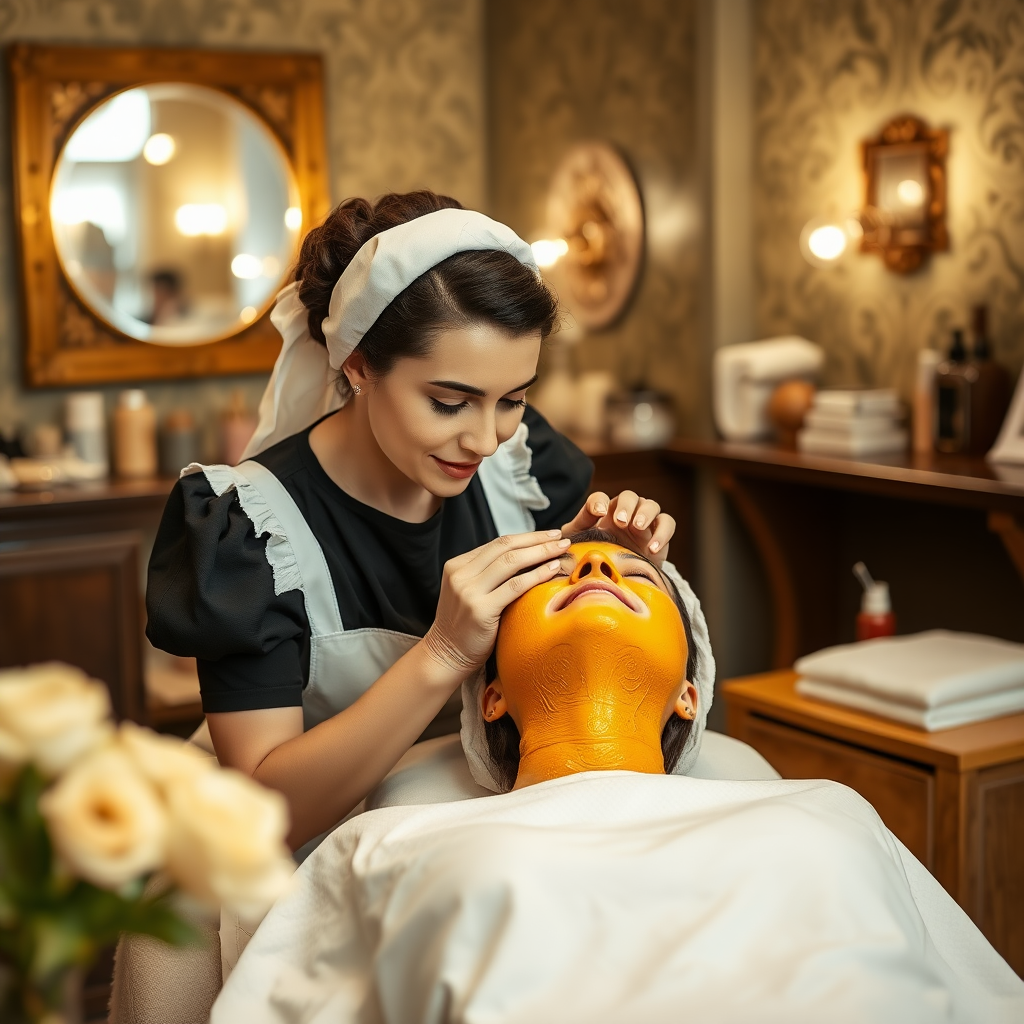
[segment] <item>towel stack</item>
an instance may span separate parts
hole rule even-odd
[[[801,677],[795,688],[804,695],[901,721],[930,732],[1024,711],[1024,645],[972,634],[935,630],[909,636],[884,638],[829,648],[797,660],[795,667]]]
[[[799,450],[806,453],[851,456],[855,457],[900,452],[907,447],[907,433],[899,424],[903,412],[897,396],[891,389],[876,390],[829,390],[816,392],[812,408],[808,411],[803,428],[796,437]]]

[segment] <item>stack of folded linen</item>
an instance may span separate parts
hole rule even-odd
[[[935,630],[909,636],[884,638],[829,648],[799,659],[794,666],[801,677],[795,686],[800,694],[887,717],[933,732],[1024,710],[1024,645],[973,634]]]
[[[895,391],[884,390],[829,390],[816,392],[812,408],[808,411],[803,428],[797,435],[797,444],[800,451],[813,454],[827,454],[851,456],[862,456],[903,451],[907,445],[907,432],[899,425],[902,409]]]

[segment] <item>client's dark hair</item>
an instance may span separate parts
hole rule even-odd
[[[515,782],[519,768],[521,735],[509,713],[496,720],[484,722],[489,755],[496,779],[504,791],[510,790]],[[693,721],[671,714],[664,728],[660,739],[666,773],[671,773],[677,764],[693,726]],[[672,580],[658,570],[681,616],[687,643],[688,655],[686,667],[686,679],[693,681],[699,666],[699,657],[693,639],[691,619],[687,608]],[[619,543],[612,534],[597,529],[591,529],[574,534],[570,538],[573,544],[590,542],[615,544]],[[492,652],[485,669],[486,683],[492,682],[497,676],[496,655]]]
[[[415,280],[389,304],[358,345],[372,376],[385,377],[399,358],[425,356],[438,332],[475,323],[489,324],[514,337],[538,332],[545,338],[554,328],[557,311],[556,298],[539,277],[510,253],[496,250],[464,251],[449,257]],[[325,344],[322,322],[328,315],[333,287],[362,245],[380,232],[439,210],[463,208],[457,200],[425,190],[401,194],[387,193],[373,202],[356,197],[342,203],[305,236],[294,273],[299,283],[299,297],[308,310],[308,329],[314,339]]]

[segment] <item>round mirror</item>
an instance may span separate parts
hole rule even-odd
[[[70,134],[57,160],[50,201],[55,247],[67,278],[80,299],[98,316],[130,338],[165,345],[194,345],[216,341],[238,332],[265,312],[286,276],[300,236],[302,216],[296,183],[285,151],[266,125],[243,104],[214,89],[179,83],[161,83],[120,92],[93,109]]]

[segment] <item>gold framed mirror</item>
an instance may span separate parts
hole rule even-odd
[[[859,220],[863,231],[861,251],[879,253],[888,268],[898,273],[909,273],[919,268],[933,252],[948,250],[949,244],[946,222],[946,159],[948,151],[948,130],[931,128],[919,118],[904,115],[890,121],[877,137],[861,143],[866,200]]]
[[[17,44],[8,51],[12,82],[15,184],[26,342],[25,373],[29,386],[71,385],[263,371],[271,369],[281,343],[267,316],[277,290],[285,283],[304,229],[320,220],[329,209],[323,124],[322,69],[319,56],[194,50],[58,47]]]

